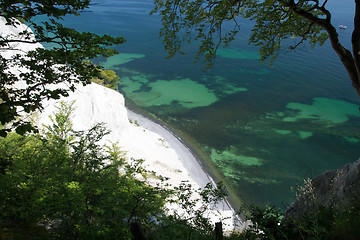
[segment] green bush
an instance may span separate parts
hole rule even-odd
[[[0,239],[132,239],[130,228],[131,224],[135,222],[140,223],[148,239],[213,239],[213,226],[204,214],[208,207],[208,203],[218,201],[226,195],[222,187],[214,188],[212,184],[208,184],[203,190],[197,190],[201,199],[195,199],[191,196],[194,192],[191,185],[184,183],[172,190],[166,190],[158,186],[148,185],[147,176],[155,173],[147,172],[142,166],[143,160],[135,160],[127,161],[124,154],[116,144],[102,145],[98,142],[109,132],[103,124],[98,124],[86,131],[74,131],[71,120],[73,109],[72,104],[61,103],[56,112],[51,118],[52,124],[45,127],[41,133],[22,135],[12,133],[0,139]],[[183,215],[176,212],[169,214],[164,203],[175,203],[181,206],[187,214]],[[199,208],[194,206],[203,201]],[[159,175],[158,179],[167,180]]]
[[[339,239],[344,240],[351,240],[359,239],[360,229],[360,202],[353,202],[352,204],[340,206],[330,205],[329,206],[315,205],[311,208],[296,218],[284,218],[283,211],[274,207],[268,207],[264,208],[254,207],[249,208],[250,213],[248,219],[252,221],[253,225],[248,229],[241,233],[233,233],[228,239],[245,239],[249,240],[254,239],[283,239],[300,240],[311,239],[318,240],[322,239],[327,240],[335,240]]]
[[[139,174],[145,175],[146,171],[141,166],[142,160],[127,162],[123,154],[116,145],[103,146],[98,143],[108,132],[102,124],[95,125],[89,131],[77,132],[72,130],[72,125],[70,120],[72,109],[70,105],[63,104],[52,119],[52,125],[46,127],[46,131],[41,134],[23,136],[16,134],[10,134],[5,138],[0,139],[1,172],[0,177],[1,190],[0,195],[1,202],[0,209],[0,227],[3,239],[27,239],[34,235],[34,239],[41,237],[55,239],[127,239],[131,236],[129,230],[129,223],[135,219],[139,219],[145,224],[152,224],[152,217],[163,213],[162,209],[169,192],[160,188],[148,185],[146,179],[134,178]]]
[[[103,70],[99,68],[98,67],[99,72],[99,76],[97,78],[93,78],[91,81],[103,86],[107,87],[111,89],[118,90],[119,78],[113,70]]]

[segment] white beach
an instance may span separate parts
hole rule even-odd
[[[128,109],[128,116],[129,120],[133,122],[137,122],[140,126],[148,130],[148,131],[156,133],[166,140],[167,144],[173,149],[174,149],[177,155],[179,161],[184,165],[192,179],[196,182],[198,186],[203,187],[208,183],[213,181],[211,177],[206,173],[203,167],[199,161],[194,155],[190,149],[184,144],[180,138],[169,129],[156,123],[148,118],[140,114],[135,112]]]
[[[159,175],[169,178],[169,183],[173,186],[177,186],[184,181],[191,184],[194,189],[203,188],[206,184],[210,182],[214,183],[189,148],[186,147],[178,137],[168,130],[158,124],[139,114],[133,112],[126,109],[124,97],[118,92],[104,87],[94,83],[84,86],[78,85],[75,92],[70,92],[68,97],[57,100],[52,100],[44,102],[44,109],[38,115],[38,126],[51,123],[49,116],[54,112],[59,101],[74,102],[75,110],[72,117],[73,125],[74,130],[86,130],[98,123],[104,123],[111,132],[103,141],[104,144],[111,142],[116,142],[126,154],[128,159],[144,159],[145,169],[156,172]],[[213,222],[223,221],[225,231],[229,231],[235,228],[241,229],[243,225],[237,216],[234,216],[234,211],[226,200],[213,207],[207,214]],[[11,53],[11,51],[1,52],[2,56],[10,59],[14,53],[23,53],[41,46],[40,44],[33,44],[19,43],[15,46],[17,50]],[[4,20],[0,17],[0,33],[3,37],[11,35],[15,37],[21,31],[27,28],[26,26],[21,24],[18,28],[9,27],[4,25]],[[10,69],[15,75],[22,71],[28,71],[25,69]],[[175,206],[174,210],[182,211]]]
[[[52,100],[47,103],[45,108],[40,115],[39,120],[39,124],[50,124],[49,116],[56,110],[55,105],[62,100],[68,102],[75,101],[75,111],[72,118],[75,130],[84,130],[88,129],[95,124],[101,122],[105,123],[111,133],[105,137],[104,143],[112,142],[116,142],[126,154],[128,159],[144,159],[145,168],[169,179],[167,182],[172,186],[178,186],[183,182],[191,184],[194,189],[202,188],[209,182],[215,183],[205,171],[190,149],[186,147],[178,137],[162,126],[139,114],[125,108],[124,99],[122,95],[115,91],[93,83],[84,87],[79,85],[77,89],[74,93],[70,93],[69,97],[56,101]],[[212,209],[206,214],[213,222],[222,221],[227,231],[232,230],[236,225],[241,228],[242,223],[238,222],[239,218],[234,216],[234,211],[226,199],[215,206],[208,207]],[[179,210],[175,205],[175,211]]]

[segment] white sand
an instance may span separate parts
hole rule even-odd
[[[163,127],[140,115],[126,109],[124,105],[124,98],[120,93],[93,83],[84,87],[79,85],[76,91],[66,98],[60,99],[67,102],[75,101],[75,111],[72,118],[75,130],[85,130],[97,123],[102,122],[112,131],[109,135],[105,137],[105,141],[117,142],[123,151],[126,151],[128,158],[144,159],[145,168],[150,171],[154,171],[159,175],[169,178],[168,182],[173,186],[177,186],[184,181],[192,185],[194,189],[202,188],[209,182],[214,182],[203,169],[197,160],[188,148],[174,135]],[[223,201],[206,214],[215,222],[222,220],[226,230],[231,230],[238,219],[233,217],[233,211],[227,201]],[[44,111],[40,115],[39,123],[43,124],[50,124],[50,119],[47,117],[54,112],[57,101],[52,100],[46,103]],[[176,206],[172,206],[175,210],[179,210]],[[129,119],[134,122],[130,123]]]
[[[196,189],[200,187],[204,187],[208,182],[213,182],[194,156],[191,152],[178,138],[165,128],[136,113],[129,111],[125,108],[124,99],[122,95],[115,91],[96,84],[91,84],[86,86],[78,85],[76,91],[70,94],[68,98],[63,98],[57,101],[53,100],[47,101],[44,105],[45,109],[39,115],[39,124],[50,124],[49,116],[55,111],[55,106],[60,100],[68,102],[75,101],[75,111],[72,118],[75,130],[84,130],[88,129],[96,123],[104,122],[111,133],[106,137],[105,141],[117,142],[123,151],[127,151],[127,158],[144,159],[146,169],[154,171],[159,175],[169,178],[169,183],[173,186],[178,186],[181,182],[186,181],[191,184]],[[233,229],[236,225],[242,227],[242,223],[238,221],[239,218],[233,216],[234,212],[227,201],[223,201],[207,213],[214,223],[222,219],[226,231]],[[27,27],[21,24],[17,29],[4,25],[4,20],[0,18],[0,32],[1,36],[15,36]],[[13,45],[23,53],[42,45],[37,44],[28,44],[20,43]],[[9,58],[17,51],[1,51],[2,56]],[[12,69],[13,72],[17,74],[21,71],[27,70]],[[130,123],[129,119],[134,122],[136,121],[139,125]],[[175,206],[175,211],[180,210]]]

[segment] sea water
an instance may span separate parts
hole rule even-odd
[[[101,58],[93,60],[108,69],[113,69],[120,77],[120,90],[130,102],[176,129],[184,137],[194,144],[203,155],[211,161],[222,180],[233,189],[235,195],[247,204],[263,205],[269,203],[285,208],[293,199],[296,187],[303,179],[316,176],[326,170],[334,169],[358,159],[360,155],[359,142],[359,129],[360,123],[359,100],[352,87],[351,82],[344,68],[328,42],[323,46],[313,50],[305,45],[296,51],[283,51],[272,66],[258,62],[259,55],[255,47],[247,44],[252,24],[247,20],[240,20],[240,31],[234,42],[228,48],[219,48],[214,66],[209,70],[204,70],[204,63],[193,63],[196,44],[185,45],[184,49],[187,54],[166,59],[167,54],[158,36],[161,24],[159,15],[148,15],[154,6],[151,0],[102,0],[93,5],[79,17],[67,17],[64,23],[79,30],[125,37],[128,42],[117,47],[120,53],[107,59]],[[334,25],[348,25],[347,29],[338,30],[340,38],[346,47],[350,47],[354,4],[352,0],[340,1],[328,1],[334,13],[333,19]]]

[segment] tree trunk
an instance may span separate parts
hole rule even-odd
[[[223,240],[223,233],[222,226],[222,222],[219,222],[215,223],[215,230],[216,240]]]
[[[355,0],[355,6],[354,25],[354,29],[352,35],[352,43],[354,59],[354,63],[356,68],[358,80],[357,85],[358,89],[360,88],[360,63],[360,0]],[[358,90],[358,95],[360,91]]]
[[[147,240],[147,239],[143,231],[142,230],[141,226],[139,222],[134,222],[130,224],[130,230],[134,238],[132,239],[137,240]]]
[[[354,26],[354,30],[352,36],[352,53],[341,44],[339,40],[338,35],[336,28],[332,25],[331,20],[331,14],[326,10],[327,15],[327,19],[322,19],[303,9],[298,7],[294,1],[290,1],[288,6],[297,14],[322,27],[329,35],[329,37],[332,47],[339,57],[345,68],[352,82],[354,89],[360,98],[360,0],[355,0],[355,9]]]

